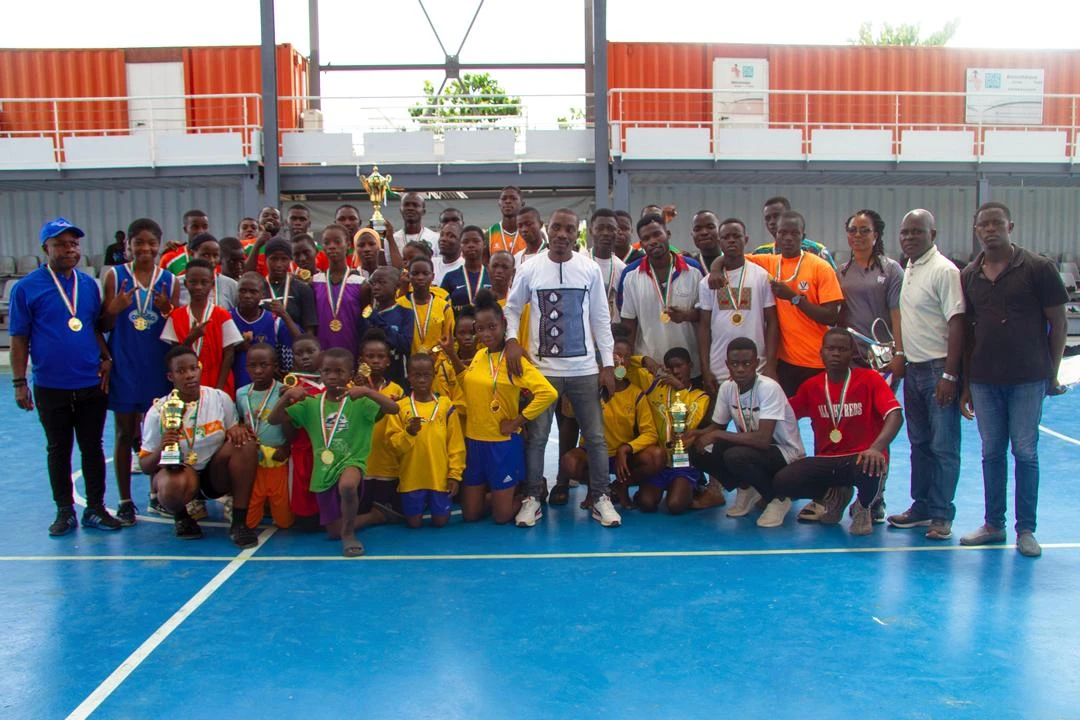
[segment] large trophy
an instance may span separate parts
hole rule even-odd
[[[374,210],[371,220],[372,226],[381,236],[385,234],[385,220],[381,212],[381,207],[385,203],[387,191],[391,188],[392,175],[381,175],[376,164],[369,176],[360,175],[361,183],[371,202]]]
[[[672,418],[672,426],[674,441],[672,455],[672,468],[689,468],[689,457],[683,442],[683,434],[686,430],[686,421],[689,409],[682,399],[682,391],[676,393],[674,402],[670,406],[669,411]]]
[[[186,404],[180,398],[178,392],[175,388],[163,402],[161,409],[161,417],[162,425],[165,430],[180,430],[183,425],[183,418]],[[179,443],[170,443],[163,447],[159,463],[162,466],[172,469],[181,467],[183,463],[181,459]]]

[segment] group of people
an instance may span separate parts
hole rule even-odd
[[[1037,556],[1038,426],[1044,396],[1058,392],[1057,373],[1064,347],[1066,291],[1052,262],[1013,243],[1010,209],[993,201],[978,208],[972,224],[984,250],[962,271],[937,250],[934,217],[920,208],[905,214],[898,233],[904,267],[885,254],[885,222],[873,209],[856,210],[843,227],[851,257],[839,266],[826,246],[807,237],[805,219],[781,196],[762,204],[771,243],[752,245],[744,221],[704,210],[693,216],[691,253],[671,244],[671,207],[648,206],[638,215],[601,208],[588,217],[586,247],[579,247],[579,217],[564,207],[544,217],[510,186],[499,197],[500,220],[487,228],[467,223],[456,208],[442,211],[436,231],[426,226],[424,197],[409,192],[400,199],[402,229],[363,227],[357,207],[343,204],[316,238],[307,207],[269,208],[239,223],[235,237],[216,238],[204,211],[185,213],[183,240],[164,243],[162,227],[149,218],[132,222],[100,289],[78,266],[83,231],[63,217],[46,222],[39,237],[48,262],[16,284],[11,297],[11,353],[16,401],[25,411],[36,407],[47,437],[49,474],[57,513],[49,534],[65,535],[77,527],[71,475],[72,440],[79,441],[87,502],[81,525],[110,531],[135,524],[138,512],[130,491],[132,470],[151,476],[149,511],[173,518],[178,538],[201,538],[207,498],[224,500],[234,543],[250,548],[267,511],[277,526],[322,526],[349,557],[364,553],[357,531],[381,523],[445,526],[456,500],[464,518],[533,527],[548,506],[567,504],[573,483],[588,486],[582,505],[605,528],[622,524],[621,510],[684,512],[728,504],[727,517],[757,515],[758,527],[780,527],[800,498],[799,521],[838,524],[848,509],[852,535],[871,535],[875,522],[923,530],[931,541],[951,538],[958,478],[961,416],[978,419],[986,502],[984,526],[960,538],[962,545],[1005,540],[1007,449],[1015,458],[1017,547],[1023,555]],[[905,420],[911,448],[910,508],[887,516],[883,497],[890,447]],[[108,409],[115,416],[114,468],[120,503],[115,516],[104,507],[106,476],[102,437]],[[559,468],[543,463],[553,420],[558,421]],[[810,417],[814,452],[806,453],[797,422]],[[903,409],[894,394],[903,378]]]

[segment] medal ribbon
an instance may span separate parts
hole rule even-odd
[[[214,307],[214,303],[208,303],[205,309],[201,320],[200,325],[205,325],[209,318]],[[201,354],[201,350],[205,340],[205,334],[198,339],[192,347],[197,356]],[[189,304],[187,311],[191,327],[194,327],[195,319]]]
[[[255,393],[254,389],[248,394],[247,399],[249,423],[251,424],[256,435],[258,437],[263,414],[270,398],[272,396],[277,385],[277,381],[274,380],[271,387],[266,392],[257,412],[254,411],[250,396]]]
[[[785,283],[790,282],[798,277],[805,254],[805,250],[800,250],[799,258],[793,274],[785,280],[781,280],[782,263],[783,263],[784,258],[781,254],[777,267],[776,274],[774,280]]]
[[[410,407],[412,411],[412,416],[420,418],[422,422],[428,423],[434,421],[439,409],[439,400],[438,396],[435,396],[433,401],[435,406],[430,416],[426,419],[422,417],[418,411],[415,401],[414,394],[410,393],[409,397]]]
[[[56,274],[50,266],[45,265],[61,297],[65,306],[73,318],[76,317],[78,297],[78,277],[75,270],[73,270],[73,290],[70,302]]]
[[[737,292],[735,296],[732,295],[730,282],[725,284],[725,288],[731,307],[731,309],[737,312],[740,308],[741,299],[745,281],[746,268],[745,261],[744,263]]]
[[[834,430],[838,430],[839,423],[844,419],[845,402],[852,373],[849,368],[843,384],[839,401],[839,409],[834,412],[828,385],[830,385],[826,376],[824,385],[827,408],[830,420]]]
[[[348,398],[345,395],[340,402],[338,407],[338,411],[328,437],[326,430],[326,419],[325,406],[327,393],[324,391],[320,397],[320,404],[321,432],[325,448],[329,449],[333,439],[340,425],[340,421],[343,414],[344,405]]]
[[[650,275],[662,307],[661,312],[670,305],[670,295],[672,287],[672,280],[675,269],[675,264],[673,260],[669,264],[668,274],[666,284],[666,290],[662,291],[654,269],[649,264]]]
[[[134,283],[136,292],[135,297],[135,301],[138,317],[145,317],[148,313],[149,308],[153,293],[153,289],[160,277],[162,272],[161,268],[157,266],[154,267],[150,283],[145,287],[140,283],[134,269],[134,262],[124,265],[131,275]],[[138,290],[144,291],[145,295],[141,301],[139,298]]]
[[[513,235],[513,244],[507,246],[507,234],[500,221],[499,226],[499,230],[501,246],[501,251],[513,252],[512,248],[516,245],[520,231],[516,231]]]
[[[741,403],[741,394],[736,385],[736,402],[738,411],[738,419],[737,423],[741,426],[741,432],[750,432],[758,428],[750,428],[751,422],[747,418]],[[748,409],[750,412],[750,417],[752,422],[752,411],[755,404],[757,380],[756,378],[750,392],[750,403]]]
[[[417,321],[416,328],[419,335],[420,344],[423,345],[425,340],[432,312],[435,297],[431,295],[427,304],[427,312],[422,329]],[[414,318],[418,318],[414,297],[410,293],[410,304],[414,314]],[[467,279],[467,271],[466,276]]]
[[[462,268],[466,286],[468,301],[468,305],[473,305],[475,300],[475,296],[484,283],[485,269],[482,265],[478,279],[477,286],[473,288],[469,279],[469,271],[463,266]]]
[[[497,389],[497,380],[500,372],[503,354],[503,352],[499,352],[499,360],[493,363],[491,354],[489,351],[488,358],[489,370],[492,376],[493,396]]]
[[[324,275],[324,279],[327,291],[327,297],[332,315],[332,319],[337,319],[341,304],[343,300],[346,282],[352,271],[347,267],[340,283],[340,290],[336,301],[333,299],[332,286],[329,269]]]
[[[290,295],[290,291],[292,274],[287,272],[284,286],[283,295],[281,296],[276,295],[273,285],[267,279],[268,287],[269,287],[272,300],[280,300],[283,306],[287,305]]]

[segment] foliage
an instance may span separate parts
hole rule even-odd
[[[582,108],[571,107],[567,115],[558,117],[557,121],[559,129],[571,129],[583,126],[585,119],[585,112]]]
[[[921,29],[921,24],[902,24],[894,26],[889,23],[883,23],[875,38],[873,32],[873,24],[869,22],[864,22],[860,25],[857,37],[848,41],[853,45],[870,46],[944,46],[951,40],[959,26],[960,22],[959,18],[955,18],[945,24],[943,28],[931,34],[924,39],[920,39]]]
[[[425,100],[409,109],[410,116],[417,122],[424,125],[440,125],[454,123],[496,122],[503,117],[512,117],[521,115],[521,97],[508,96],[505,91],[489,73],[470,74],[466,73],[460,79],[448,81],[442,91],[437,94],[433,84],[425,79],[423,89]]]

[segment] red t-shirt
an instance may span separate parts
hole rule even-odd
[[[885,416],[891,412],[900,410],[900,405],[889,386],[878,372],[865,368],[852,368],[850,381],[844,403],[844,414],[837,427],[843,435],[839,443],[833,443],[829,437],[834,428],[826,405],[825,386],[827,374],[823,372],[805,381],[789,401],[797,417],[810,417],[816,456],[840,456],[856,454],[868,449],[883,429]],[[833,412],[839,415],[839,405],[843,384],[829,382],[829,396],[833,403]]]
[[[292,482],[290,492],[290,507],[294,514],[304,517],[312,516],[318,513],[318,506],[315,494],[309,490],[313,466],[313,450],[311,441],[306,431],[302,429],[298,429],[294,438],[291,454],[292,466]],[[318,396],[323,390],[323,386],[319,383],[301,379],[300,383],[307,391],[309,396]]]

